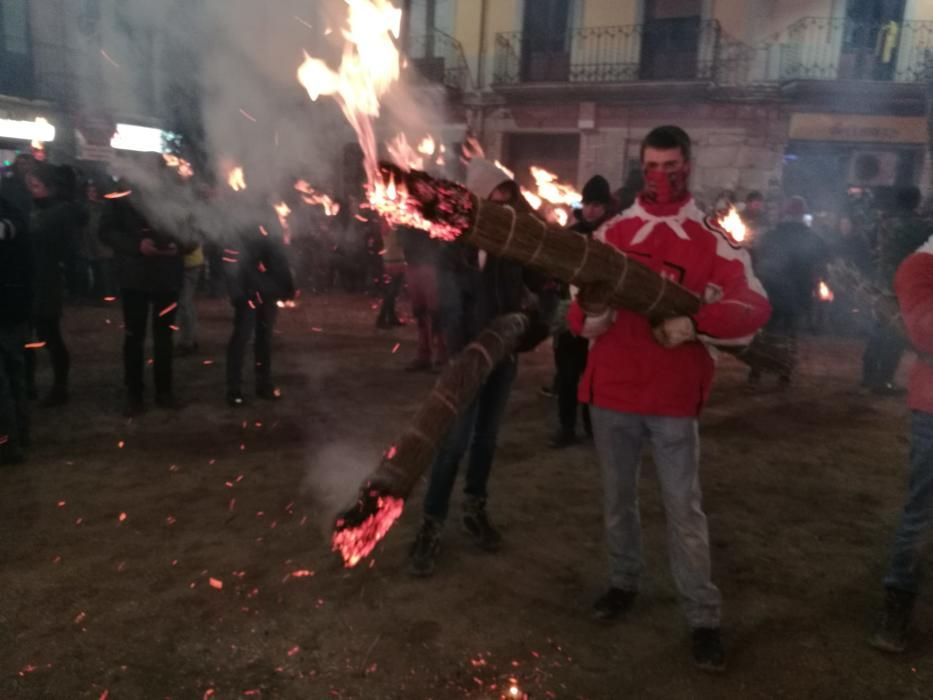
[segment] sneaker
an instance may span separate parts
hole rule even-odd
[[[706,672],[720,673],[725,671],[725,655],[719,628],[698,628],[692,631],[692,655],[695,667]]]
[[[549,441],[549,446],[553,449],[561,449],[579,444],[580,441],[574,433],[561,430],[554,435]]]
[[[226,400],[228,405],[232,407],[241,407],[245,405],[245,399],[241,391],[232,391],[227,393],[227,397]]]
[[[66,387],[54,387],[46,397],[40,402],[40,406],[47,408],[50,408],[62,406],[68,403],[69,399],[68,391]]]
[[[485,499],[468,498],[464,505],[464,510],[462,522],[464,531],[471,537],[476,545],[481,549],[488,552],[496,552],[501,548],[502,538],[498,530],[490,523],[485,506]]]
[[[125,403],[123,413],[124,417],[131,418],[137,417],[145,412],[145,405],[141,396],[128,396]]]
[[[593,615],[594,619],[605,621],[613,620],[627,613],[633,606],[637,595],[636,591],[622,589],[614,587],[610,587],[606,593],[596,600],[593,606]]]
[[[870,645],[877,649],[890,653],[902,653],[907,647],[907,634],[915,597],[913,593],[892,588],[888,588],[886,592],[885,607],[877,628],[869,640]]]
[[[412,576],[425,577],[432,575],[434,571],[437,557],[440,550],[440,537],[443,523],[432,518],[425,517],[409,553],[409,571]]]

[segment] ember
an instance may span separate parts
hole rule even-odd
[[[398,498],[380,495],[378,491],[371,489],[359,498],[354,508],[337,521],[336,528],[332,538],[332,550],[340,553],[347,568],[351,568],[372,552],[376,545],[385,535],[402,513],[404,506],[404,500]]]

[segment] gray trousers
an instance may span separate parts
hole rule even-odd
[[[643,565],[638,495],[638,481],[642,450],[646,439],[650,444],[657,470],[667,522],[669,558],[672,572],[689,625],[693,628],[720,626],[721,594],[712,582],[707,522],[702,507],[702,497],[699,479],[699,440],[696,419],[627,414],[594,407],[592,413],[595,442],[601,464],[604,489],[604,513],[610,569],[610,586],[637,591]]]

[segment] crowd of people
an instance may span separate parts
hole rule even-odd
[[[20,158],[0,190],[0,448],[4,464],[22,461],[29,443],[29,399],[35,392],[35,353],[43,348],[52,362],[53,385],[42,404],[54,407],[68,402],[69,354],[60,328],[66,294],[87,297],[118,296],[123,306],[125,414],[132,417],[145,411],[144,341],[152,326],[155,405],[170,410],[179,406],[172,385],[172,356],[198,352],[196,292],[222,279],[234,310],[226,358],[226,400],[232,408],[244,405],[243,372],[247,344],[255,343],[255,397],[274,400],[281,395],[272,378],[272,336],[278,303],[295,297],[297,279],[322,292],[340,284],[350,292],[377,292],[383,295],[375,326],[386,330],[404,324],[396,305],[406,284],[418,340],[408,372],[438,372],[496,316],[522,310],[550,328],[554,348],[555,450],[579,443],[578,422],[594,443],[602,471],[609,576],[605,593],[594,604],[593,616],[606,621],[623,616],[637,601],[642,570],[638,483],[643,447],[652,449],[667,520],[671,568],[692,635],[692,658],[699,668],[719,672],[726,662],[720,631],[721,596],[711,577],[710,546],[700,484],[698,417],[713,385],[714,361],[705,343],[745,345],[761,329],[794,347],[798,331],[813,315],[816,293],[831,261],[844,261],[884,294],[900,296],[908,336],[923,359],[912,374],[910,405],[914,409],[911,487],[888,576],[885,615],[872,643],[891,651],[902,649],[918,582],[920,541],[933,517],[933,378],[924,353],[933,354],[933,262],[929,223],[918,214],[919,190],[907,187],[897,193],[894,210],[877,217],[841,218],[833,229],[814,227],[804,198],[788,197],[773,222],[761,193],[748,193],[742,211],[749,235],[738,241],[702,211],[688,189],[693,154],[687,133],[667,125],[649,132],[641,147],[640,170],[615,194],[604,176],[594,175],[582,189],[582,205],[570,230],[618,248],[703,299],[699,313],[651,323],[645,316],[608,306],[612,289],[598,284],[577,289],[460,242],[441,242],[412,229],[390,226],[347,205],[321,236],[296,239],[290,250],[270,208],[240,199],[225,204],[243,214],[224,236],[210,236],[192,224],[177,231],[161,230],[131,189],[102,192],[100,183],[87,182],[83,194],[74,170]],[[467,458],[461,526],[479,548],[495,552],[502,540],[487,511],[489,477],[519,360],[514,355],[496,367],[440,446],[430,471],[421,524],[409,553],[411,574],[429,577],[435,570],[459,465]],[[888,318],[877,318],[869,330],[863,385],[872,393],[895,394],[894,373],[908,341]],[[473,157],[466,170],[466,186],[478,196],[520,211],[531,211],[516,181],[491,161]],[[837,289],[835,305],[851,307],[854,301]],[[793,383],[791,367],[777,378],[785,390]],[[748,384],[756,390],[763,378],[753,369]],[[342,225],[343,237],[328,238]]]

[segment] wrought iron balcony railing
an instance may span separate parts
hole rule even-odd
[[[435,29],[432,33],[409,37],[407,54],[410,61],[417,69],[421,76],[427,80],[461,92],[469,89],[471,80],[468,67],[461,44],[453,37],[440,30]]]
[[[829,18],[807,17],[799,20],[788,28],[782,50],[780,74],[782,79],[829,80],[869,80],[907,83],[923,81],[933,76],[933,21],[914,21],[875,23],[854,22],[845,18]]]
[[[593,83],[668,80],[711,80],[720,37],[720,27],[717,21],[704,21],[693,17],[654,21],[645,24],[571,29],[561,36],[540,37],[521,32],[498,33],[495,42],[494,83],[500,85],[541,82]]]

